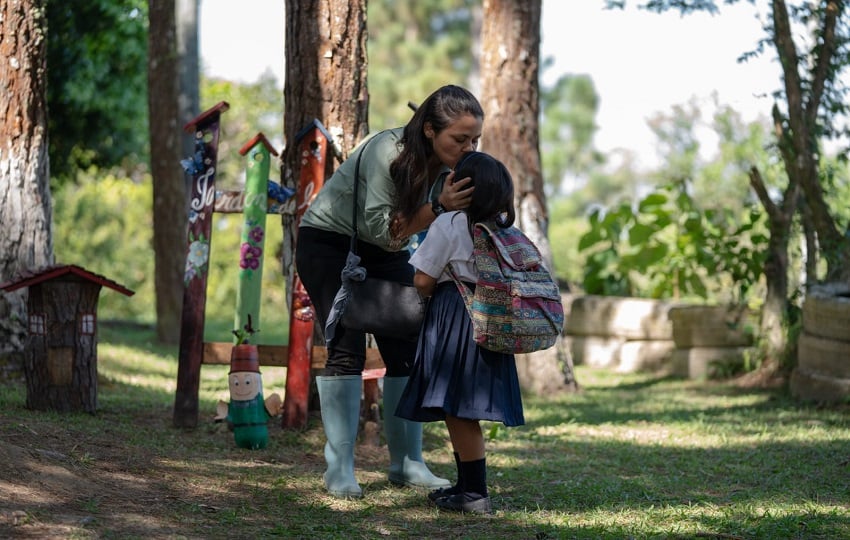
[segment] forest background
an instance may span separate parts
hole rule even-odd
[[[698,301],[745,303],[757,309],[764,296],[760,271],[768,226],[747,180],[750,167],[757,164],[774,193],[780,192],[784,180],[767,115],[750,122],[731,106],[716,102],[709,117],[697,101],[675,104],[648,119],[658,159],[656,167],[639,168],[633,155],[602,153],[595,146],[599,100],[591,75],[568,73],[540,87],[540,147],[549,211],[549,236],[556,274],[573,291]],[[54,34],[63,38],[49,42],[51,129],[63,135],[50,138],[56,261],[79,264],[113,278],[138,292],[133,298],[103,295],[100,317],[151,323],[155,317],[151,217],[152,187],[148,169],[147,140],[147,96],[145,92],[146,3],[136,0],[120,2],[88,2],[85,9],[47,11]],[[470,28],[477,3],[464,0],[421,2],[413,9],[387,0],[369,2],[369,122],[372,127],[403,124],[409,112],[405,103],[420,100],[445,81],[460,81],[476,88],[476,42]],[[268,73],[248,83],[201,76],[201,110],[224,99],[232,105],[224,117],[217,182],[220,187],[240,187],[244,165],[235,151],[256,133],[282,134],[280,81]],[[228,336],[233,317],[240,218],[216,216],[207,304],[208,341]],[[262,343],[286,343],[287,318],[279,255],[265,258]],[[830,189],[825,194],[837,223],[847,223],[848,174],[840,150],[824,157]],[[799,226],[790,245],[792,306],[798,305],[806,280],[819,278],[805,273],[803,233]],[[713,131],[714,148],[706,149],[698,132]],[[421,66],[406,77],[399,77],[395,66]],[[640,214],[648,208],[655,225],[640,222]],[[277,245],[277,227],[269,227],[269,246]],[[741,51],[742,58],[759,52],[759,42],[752,51]],[[98,16],[85,19],[86,9]],[[86,62],[67,61],[82,57]]]

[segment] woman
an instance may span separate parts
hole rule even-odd
[[[361,153],[358,204],[358,255],[369,276],[412,284],[413,274],[406,245],[410,236],[425,229],[444,211],[465,208],[470,202],[473,189],[468,185],[469,179],[454,180],[451,169],[464,153],[475,150],[481,134],[484,114],[479,102],[468,90],[448,84],[435,91],[418,108],[406,126],[381,132],[359,147],[323,186],[301,221],[296,250],[296,268],[315,307],[317,324],[324,326],[341,282],[340,276],[350,245],[355,162]],[[328,347],[328,359],[322,374],[317,379],[323,423],[327,441],[325,448],[327,467],[324,477],[325,487],[333,496],[359,498],[363,495],[354,475],[354,449],[358,426],[362,385],[361,375],[365,362],[365,335],[339,324]],[[375,340],[387,370],[383,385],[384,425],[390,457],[389,479],[391,483],[436,489],[451,486],[448,480],[434,476],[423,462],[421,453],[422,424],[395,417],[394,412],[407,382],[416,352],[416,342],[389,336],[376,335]]]

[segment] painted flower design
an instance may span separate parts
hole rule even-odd
[[[264,231],[262,227],[257,226],[251,229],[249,233],[249,237],[254,243],[259,243],[263,240],[264,236]]]
[[[262,254],[262,249],[257,246],[253,246],[248,243],[243,243],[241,247],[240,267],[244,269],[256,270],[259,266],[260,258]]]
[[[209,244],[202,240],[194,240],[189,247],[189,252],[187,256],[187,262],[197,268],[203,267],[207,263],[209,255]]]
[[[208,263],[210,250],[209,241],[205,239],[203,234],[193,239],[190,233],[190,242],[189,244],[184,275],[184,285],[188,286],[189,282],[196,277],[202,276]]]

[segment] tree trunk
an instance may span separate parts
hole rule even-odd
[[[819,146],[817,121],[827,84],[834,76],[838,43],[836,28],[844,7],[843,3],[831,0],[826,2],[820,19],[810,23],[816,25],[819,36],[811,51],[812,65],[810,69],[812,80],[805,85],[798,70],[802,68],[792,34],[792,28],[785,0],[773,0],[772,7],[774,34],[774,43],[782,68],[787,104],[787,122],[779,139],[779,143],[789,180],[800,185],[805,196],[805,201],[811,211],[812,222],[816,230],[820,251],[827,263],[827,279],[850,282],[850,239],[843,235],[831,214],[825,198],[818,165]]]
[[[788,351],[787,319],[788,295],[788,276],[789,266],[788,249],[793,218],[797,210],[800,189],[799,185],[790,181],[785,191],[780,205],[775,204],[770,197],[759,170],[753,166],[750,171],[750,183],[765,209],[768,216],[769,237],[767,252],[763,270],[766,282],[766,291],[765,302],[761,312],[760,335],[765,345],[764,363],[759,371],[771,378],[781,370]]]
[[[3,105],[0,109],[0,223],[0,282],[7,281],[23,270],[53,264],[52,209],[49,181],[46,86],[46,36],[45,2],[40,0],[23,0],[15,2],[4,0],[0,2],[0,76],[3,88]],[[0,292],[0,357],[10,352],[19,357],[25,344],[26,291],[9,293]]]
[[[353,1],[333,0],[329,2],[300,2],[296,0],[286,0],[286,68],[284,90],[284,134],[287,145],[283,152],[281,178],[285,185],[297,190],[301,161],[295,141],[299,131],[317,119],[323,124],[334,140],[335,150],[341,160],[368,132],[368,118],[366,2],[362,0]],[[297,224],[292,214],[283,216],[284,238],[282,269],[286,280],[288,301],[291,294],[292,271]],[[337,163],[332,159],[327,159],[325,177],[332,175]]]
[[[522,2],[511,0],[484,0],[483,15],[481,67],[483,92],[481,101],[486,115],[482,149],[502,161],[512,173],[515,186],[515,204],[517,211],[517,224],[540,249],[549,269],[554,271],[550,246],[548,240],[548,215],[542,177],[538,135],[539,121],[539,87],[538,83],[540,34],[541,0]],[[541,394],[564,389],[575,384],[570,362],[564,361],[567,348],[560,345],[544,351],[517,357],[521,383],[525,389]]]
[[[326,2],[301,2],[297,0],[286,0],[285,38],[286,64],[284,91],[284,134],[287,144],[281,159],[281,182],[294,190],[298,189],[302,161],[298,151],[297,134],[318,119],[334,141],[334,151],[328,152],[325,167],[325,180],[333,173],[337,164],[331,156],[336,153],[339,160],[344,159],[355,145],[368,133],[368,118],[366,0],[330,0]],[[288,307],[292,302],[294,275],[294,255],[299,212],[293,208],[282,216],[283,233],[282,270],[286,284]],[[313,343],[323,343],[322,329],[314,324]],[[318,409],[317,403],[312,399],[309,409]]]
[[[198,0],[176,0],[176,30],[179,82],[179,110],[178,125],[181,127],[199,115],[200,111],[199,82],[200,75],[199,60],[198,29]],[[192,155],[194,151],[194,139],[193,134],[181,131],[182,135],[182,149],[181,156],[186,157]],[[185,174],[186,193],[191,185],[191,178]]]
[[[156,327],[159,342],[175,344],[179,342],[181,321],[187,216],[185,180],[180,164],[182,147],[179,99],[178,57],[176,47],[175,0],[151,1],[149,3],[149,41],[148,78],[151,160],[151,169],[153,180],[153,204],[156,309],[157,317]]]

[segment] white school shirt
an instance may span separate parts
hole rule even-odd
[[[466,213],[459,211],[450,211],[439,215],[429,228],[425,237],[421,244],[410,258],[410,264],[420,271],[431,277],[437,278],[438,282],[452,281],[451,276],[444,270],[447,263],[451,262],[455,272],[461,280],[473,283],[477,282],[477,272],[474,264],[472,239],[468,229]]]

